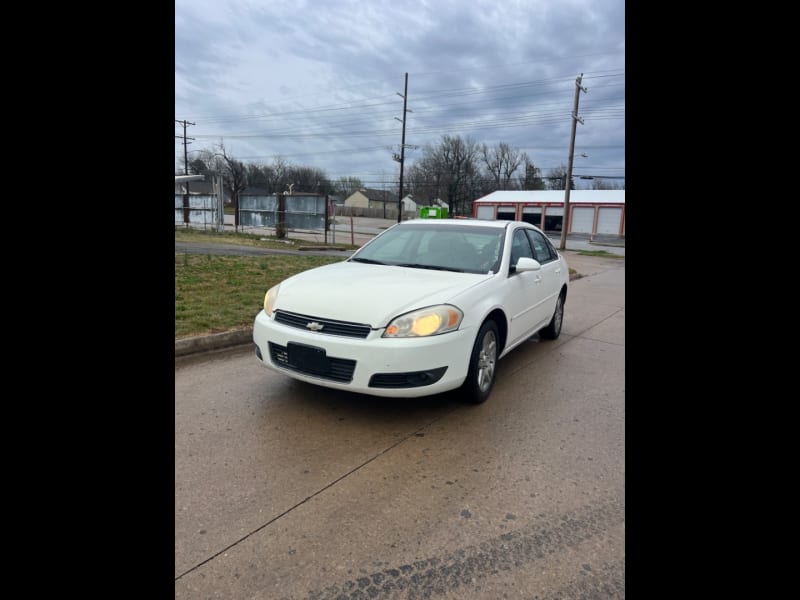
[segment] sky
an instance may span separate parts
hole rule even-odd
[[[543,175],[568,163],[577,78],[582,75],[576,130],[573,173],[578,189],[592,184],[579,176],[603,177],[610,183],[625,183],[625,0],[250,0],[175,0],[175,169],[183,169],[185,120],[189,159],[199,151],[224,145],[227,154],[246,163],[269,165],[278,158],[289,165],[321,169],[333,182],[341,177],[358,177],[367,188],[397,189],[400,170],[399,158],[405,121],[404,171],[421,158],[426,145],[437,146],[445,134],[493,147],[503,142],[526,154]]]

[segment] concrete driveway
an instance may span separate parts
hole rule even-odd
[[[278,599],[409,598],[486,599],[625,598],[625,260],[566,257],[584,276],[571,282],[562,336],[553,342],[533,338],[498,363],[498,381],[490,399],[481,406],[464,406],[454,393],[413,400],[378,399],[324,389],[296,382],[259,366],[249,346],[175,360],[175,598]]]

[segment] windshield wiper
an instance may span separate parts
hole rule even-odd
[[[380,265],[385,265],[386,263],[376,260],[373,259],[356,257],[352,257],[349,261]]]
[[[455,268],[433,265],[427,264],[411,263],[400,263],[393,266],[425,269],[458,272],[466,272],[462,269]]]

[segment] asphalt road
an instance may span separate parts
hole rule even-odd
[[[489,400],[481,406],[463,406],[455,393],[414,400],[377,399],[302,384],[260,367],[250,346],[175,360],[175,598],[277,599],[408,598],[528,599],[625,598],[625,260],[580,256],[580,278],[571,282],[562,336],[552,343],[535,337],[498,363],[498,381]]]

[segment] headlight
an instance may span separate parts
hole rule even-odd
[[[269,289],[266,293],[263,306],[266,314],[271,317],[273,313],[273,308],[276,301],[280,285],[279,284]]]
[[[398,338],[413,337],[422,337],[440,334],[457,330],[463,318],[463,314],[461,310],[451,305],[439,305],[418,310],[396,317],[387,327],[382,337]]]

